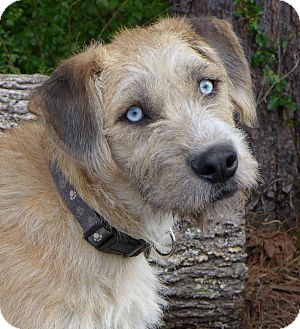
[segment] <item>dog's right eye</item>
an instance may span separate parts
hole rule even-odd
[[[212,80],[206,79],[204,79],[200,81],[199,86],[199,87],[201,94],[206,95],[208,95],[212,93],[214,88],[214,84]]]
[[[132,106],[132,107],[128,109],[128,110],[125,114],[125,118],[129,121],[134,123],[137,122],[141,121],[144,117],[144,114],[141,108],[137,106]]]

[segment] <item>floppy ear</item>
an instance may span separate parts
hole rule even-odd
[[[95,88],[95,82],[96,74],[100,72],[99,55],[99,48],[91,47],[86,51],[67,60],[59,67],[56,70],[45,83],[34,92],[29,103],[29,110],[41,117],[47,129],[49,129],[52,136],[61,147],[70,155],[80,161],[90,158],[98,142],[100,132],[99,115],[99,111],[101,106],[100,97]]]
[[[242,47],[238,38],[232,29],[231,25],[227,21],[213,17],[206,16],[208,17],[192,18],[190,20],[195,30],[204,41],[217,52],[225,67],[231,83],[231,93],[233,102],[236,108],[236,111],[240,113],[242,121],[246,124],[250,126],[256,121],[256,116],[255,101],[253,93],[251,77],[249,67]]]

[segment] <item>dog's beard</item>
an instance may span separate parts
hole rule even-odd
[[[245,197],[245,188],[233,179],[225,184],[208,184],[207,182],[203,188],[197,188],[197,184],[192,184],[191,188],[184,189],[178,188],[178,184],[168,191],[162,191],[153,184],[147,186],[144,180],[144,184],[138,184],[138,188],[144,201],[154,209],[158,209],[166,213],[171,213],[174,217],[178,217],[184,219],[189,218],[196,222],[200,223],[205,216],[206,218],[209,211],[210,216],[229,216],[232,214],[233,210],[240,206]],[[176,194],[176,190],[181,192]]]
[[[193,226],[198,227],[203,231],[210,231],[215,229],[215,226],[220,225],[220,223],[226,222],[229,219],[234,218],[243,211],[243,209],[246,197],[246,193],[245,190],[238,190],[235,192],[230,192],[223,197],[217,200],[217,195],[213,201],[205,206],[190,212],[186,217]]]
[[[220,200],[227,199],[233,196],[238,190],[238,185],[235,181],[224,184],[216,184],[212,186],[211,192],[209,198],[209,203],[213,203]]]

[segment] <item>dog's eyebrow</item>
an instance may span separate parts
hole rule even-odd
[[[191,49],[194,51],[204,59],[213,63],[215,62],[211,56],[200,47],[194,44],[190,44],[189,47]]]
[[[203,62],[196,60],[192,60],[194,61],[189,61],[183,68],[188,77],[194,81],[196,81],[205,78],[209,78],[217,80],[222,80],[222,78],[220,74],[217,73],[215,69],[213,69],[212,65],[214,65],[210,62],[206,62],[208,61]],[[182,70],[182,66],[180,69],[177,70]]]
[[[196,60],[192,61],[189,61],[187,65],[185,67],[185,71],[189,73],[191,75],[197,71],[199,75],[202,71],[204,73],[209,68],[209,64],[206,62],[200,62]]]

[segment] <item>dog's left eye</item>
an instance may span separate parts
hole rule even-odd
[[[126,119],[131,122],[137,122],[141,121],[144,117],[144,114],[141,108],[137,106],[132,106],[132,107],[128,109],[128,110],[125,114]]]
[[[200,81],[199,86],[200,92],[204,95],[208,95],[212,93],[213,92],[214,86],[213,81],[208,79],[204,79]]]

